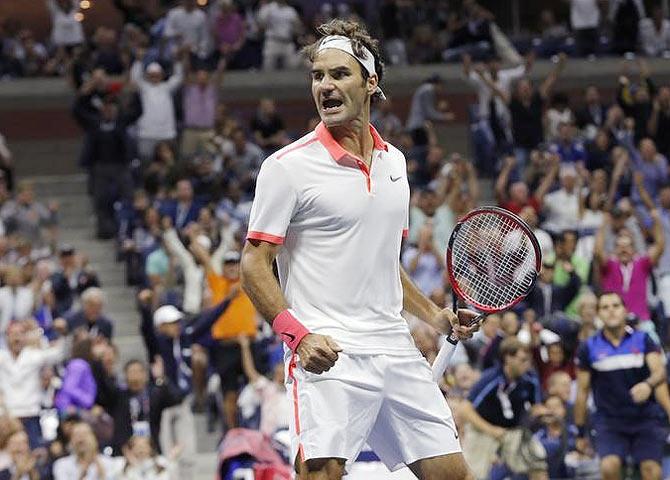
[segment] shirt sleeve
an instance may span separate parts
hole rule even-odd
[[[255,195],[251,210],[247,239],[260,240],[276,244],[283,244],[287,229],[297,207],[297,193],[290,180],[289,175],[284,166],[275,159],[270,158],[263,162],[257,180]]]
[[[591,364],[588,346],[587,342],[582,342],[579,347],[577,353],[575,357],[575,363],[577,367],[583,370],[591,370]]]
[[[662,350],[659,344],[655,342],[647,332],[644,332],[644,351],[645,355],[651,353],[657,352],[662,354]]]

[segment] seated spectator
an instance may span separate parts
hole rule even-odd
[[[390,97],[387,95],[385,100],[377,103],[371,113],[371,122],[383,138],[388,139],[392,143],[394,143],[392,139],[396,138],[403,131],[403,123],[393,110],[393,104]]]
[[[260,167],[265,158],[263,150],[257,145],[248,139],[243,129],[238,127],[231,134],[231,143],[226,145],[222,152],[225,158],[226,170],[239,182],[241,187],[245,193],[251,193],[253,190],[253,186]]]
[[[569,280],[566,285],[560,286],[554,282],[554,271],[555,263],[550,259],[544,259],[542,269],[539,277],[533,289],[526,299],[527,306],[533,310],[540,318],[546,315],[550,315],[555,312],[565,311],[570,302],[575,298],[581,285],[581,279],[574,273],[574,269],[570,263],[564,261],[563,268],[569,275]]]
[[[48,233],[51,237],[55,236],[53,232],[57,224],[57,215],[58,205],[53,201],[46,206],[35,199],[34,184],[29,181],[23,181],[18,184],[15,200],[6,201],[0,211],[0,217],[4,223],[8,234],[14,234],[26,239],[36,246],[42,246],[50,237],[42,233]]]
[[[646,56],[655,57],[661,56],[670,50],[670,20],[664,17],[663,8],[661,4],[657,4],[652,7],[651,16],[647,18],[641,18],[639,22],[639,41],[641,50]]]
[[[633,240],[629,234],[621,233],[616,237],[615,249],[613,257],[605,248],[605,230],[611,223],[611,217],[607,215],[604,223],[597,233],[594,251],[594,262],[600,273],[600,285],[603,292],[615,292],[621,297],[628,311],[636,315],[640,322],[640,327],[648,331],[654,331],[648,304],[647,283],[652,270],[657,263],[663,252],[665,241],[659,213],[655,208],[651,213],[653,221],[653,242],[642,255],[635,255]]]
[[[10,464],[4,469],[0,469],[0,480],[29,479],[40,479],[47,475],[47,469],[41,468],[37,460],[37,455],[31,452],[28,436],[24,430],[20,430],[14,432],[9,435],[4,449],[10,460]]]
[[[576,137],[576,133],[574,125],[570,123],[563,122],[558,124],[558,134],[555,142],[550,145],[549,150],[553,153],[559,155],[562,163],[583,163],[586,159],[584,146]]]
[[[59,316],[66,315],[71,309],[76,298],[87,289],[91,287],[99,287],[100,283],[96,273],[87,269],[82,268],[81,259],[72,245],[68,244],[60,245],[59,252],[59,259],[60,267],[50,276],[51,289],[55,297],[54,315]]]
[[[258,107],[251,121],[250,128],[256,144],[267,152],[271,153],[289,144],[291,141],[286,132],[283,120],[277,111],[274,100],[267,98],[262,98],[259,102]]]
[[[92,68],[98,68],[102,69],[109,75],[120,75],[124,73],[127,67],[120,51],[117,32],[113,29],[100,26],[96,30],[92,39],[94,47],[91,53]]]
[[[73,425],[70,442],[70,448],[71,454],[56,461],[53,466],[53,480],[93,479],[102,480],[113,480],[118,474],[122,467],[122,460],[109,457],[99,453],[98,441],[90,425],[83,422]]]
[[[563,125],[573,126],[574,122],[574,115],[570,107],[568,98],[566,94],[562,92],[557,92],[551,98],[550,105],[545,114],[545,132],[547,140],[555,142],[555,145],[565,148],[574,146],[574,140],[575,134],[574,129],[567,131],[560,131]]]
[[[548,58],[564,50],[566,39],[568,35],[568,31],[565,24],[557,21],[553,10],[546,8],[540,12],[540,27],[541,41],[537,47],[538,55],[544,58]]]
[[[242,334],[238,339],[241,349],[241,361],[244,374],[259,396],[261,400],[260,426],[259,430],[270,437],[279,430],[286,430],[290,427],[291,415],[291,406],[287,396],[284,381],[283,349],[279,346],[274,348],[270,355],[270,379],[260,374],[256,369],[251,348],[250,338]]]
[[[72,413],[81,410],[89,410],[93,407],[97,392],[97,385],[92,373],[91,364],[93,362],[92,341],[89,337],[82,337],[73,344],[71,357],[66,366],[62,379],[62,385],[56,395],[54,403],[60,414]]]
[[[160,445],[159,436],[162,414],[164,410],[181,402],[182,396],[175,386],[165,375],[162,359],[158,356],[151,365],[151,379],[144,363],[137,360],[131,360],[127,362],[124,368],[125,387],[117,386],[109,392],[110,413],[114,419],[114,435],[112,443],[115,453],[121,453],[123,446],[137,436],[146,438],[157,447]]]
[[[174,451],[168,457],[162,456],[157,454],[153,446],[150,438],[146,436],[132,436],[125,445],[123,451],[125,460],[125,464],[118,480],[136,480],[140,479],[163,480],[170,480],[176,477],[176,466],[174,462]]]
[[[42,367],[59,363],[66,357],[66,343],[64,339],[58,339],[46,348],[42,347],[41,340],[41,334],[38,329],[33,329],[26,321],[21,322],[12,322],[7,329],[7,349],[0,348],[0,393],[4,400],[4,405],[8,414],[21,420],[29,437],[31,449],[40,446],[42,442],[42,436],[39,417],[41,407],[42,389],[40,379],[40,371]],[[61,321],[58,326],[60,332],[64,331],[65,327]]]
[[[539,411],[538,420],[541,426],[535,434],[535,438],[540,441],[547,455],[548,474],[549,478],[570,478],[571,475],[565,462],[565,458],[567,453],[575,450],[576,446],[577,431],[575,426],[568,423],[567,409],[562,399],[557,396],[549,396],[545,401],[543,406],[544,408]]]
[[[594,137],[588,133],[588,129],[599,128],[605,124],[606,119],[607,105],[602,103],[598,87],[592,85],[585,88],[584,99],[584,104],[582,108],[576,110],[575,115],[576,124],[580,130],[585,131],[588,139]]]
[[[540,245],[541,254],[543,258],[548,258],[554,255],[554,245],[550,234],[544,230],[540,228],[538,224],[539,222],[538,215],[531,205],[521,208],[519,215],[531,228]]]
[[[48,60],[48,52],[42,43],[36,41],[33,32],[28,29],[22,29],[18,35],[18,40],[14,52],[15,57],[20,64],[22,76],[31,77],[43,75],[46,64]]]
[[[24,284],[23,274],[20,268],[14,265],[10,265],[6,269],[3,276],[3,281],[4,285],[0,290],[0,346],[4,343],[3,341],[6,330],[10,322],[29,318],[34,310],[35,304],[35,299],[33,290]]]
[[[113,322],[104,315],[103,311],[105,300],[103,291],[97,287],[91,287],[81,293],[81,309],[66,316],[68,328],[71,332],[81,327],[93,338],[98,336],[102,336],[111,341],[113,334]]]
[[[573,227],[579,223],[579,212],[580,196],[583,182],[574,165],[568,164],[562,164],[559,171],[560,188],[546,195],[543,202],[543,212],[545,215],[545,220],[541,227],[552,233],[556,234]]]
[[[483,372],[481,378],[473,388],[462,408],[462,415],[467,423],[463,436],[463,454],[476,478],[487,478],[497,452],[500,452],[500,458],[511,472],[528,474],[531,479],[547,478],[547,467],[544,449],[537,439],[524,437],[521,424],[526,415],[541,403],[541,390],[537,378],[530,372],[531,364],[531,356],[528,347],[515,338],[507,338],[500,346],[501,366]],[[520,448],[528,449],[536,454],[531,456],[518,455]]]
[[[193,187],[190,181],[186,179],[181,179],[176,183],[175,194],[175,198],[164,200],[160,207],[160,213],[163,217],[168,216],[175,227],[180,230],[187,226],[189,223],[197,221],[199,211],[202,205],[194,199]]]
[[[431,230],[431,236],[433,240],[433,247],[436,252],[446,252],[446,247],[450,233],[455,223],[454,215],[449,206],[445,203],[440,201],[440,197],[436,191],[432,187],[428,187],[418,192],[418,202],[410,207],[409,220],[409,228],[407,240],[414,245],[418,245],[422,229],[426,223],[430,220],[432,225]]]

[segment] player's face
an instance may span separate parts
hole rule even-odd
[[[325,49],[319,52],[312,66],[311,76],[312,82],[312,94],[321,120],[328,127],[334,127],[347,124],[353,120],[364,118],[368,114],[370,98],[377,85],[377,78],[374,76],[365,81],[362,76],[362,67],[352,56],[345,52],[335,49]]]
[[[599,299],[598,308],[598,315],[604,324],[606,328],[613,329],[619,328],[625,324],[627,311],[620,297],[615,294],[605,294]]]

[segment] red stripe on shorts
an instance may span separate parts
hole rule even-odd
[[[294,413],[295,423],[296,435],[300,436],[301,430],[299,416],[298,389],[297,380],[294,374],[294,369],[296,365],[295,358],[295,353],[293,353],[290,360],[289,366],[288,377],[292,380],[293,386],[292,390],[293,394]],[[298,453],[299,453],[301,462],[305,462],[305,457],[302,443],[299,443]]]

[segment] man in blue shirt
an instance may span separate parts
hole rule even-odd
[[[630,456],[639,464],[642,480],[661,479],[661,463],[665,441],[664,412],[654,398],[654,391],[667,379],[660,348],[646,332],[633,330],[626,323],[627,311],[620,296],[616,293],[605,293],[600,296],[598,304],[598,315],[603,323],[603,329],[585,341],[580,347],[577,357],[578,372],[577,377],[578,389],[574,410],[575,423],[579,430],[577,449],[587,451],[586,431],[587,401],[589,390],[593,391],[596,413],[591,422],[595,430],[595,448],[601,460],[601,473],[604,480],[619,479],[623,462]]]
[[[472,388],[468,400],[464,402],[462,409],[463,418],[467,423],[462,445],[465,458],[475,476],[479,479],[487,478],[493,462],[498,455],[514,474],[527,474],[531,480],[547,478],[546,453],[541,444],[526,430],[522,428],[522,424],[535,405],[541,405],[541,390],[539,381],[536,375],[530,372],[532,356],[529,347],[514,337],[508,337],[500,343],[500,354],[502,365],[484,371],[478,383]]]

